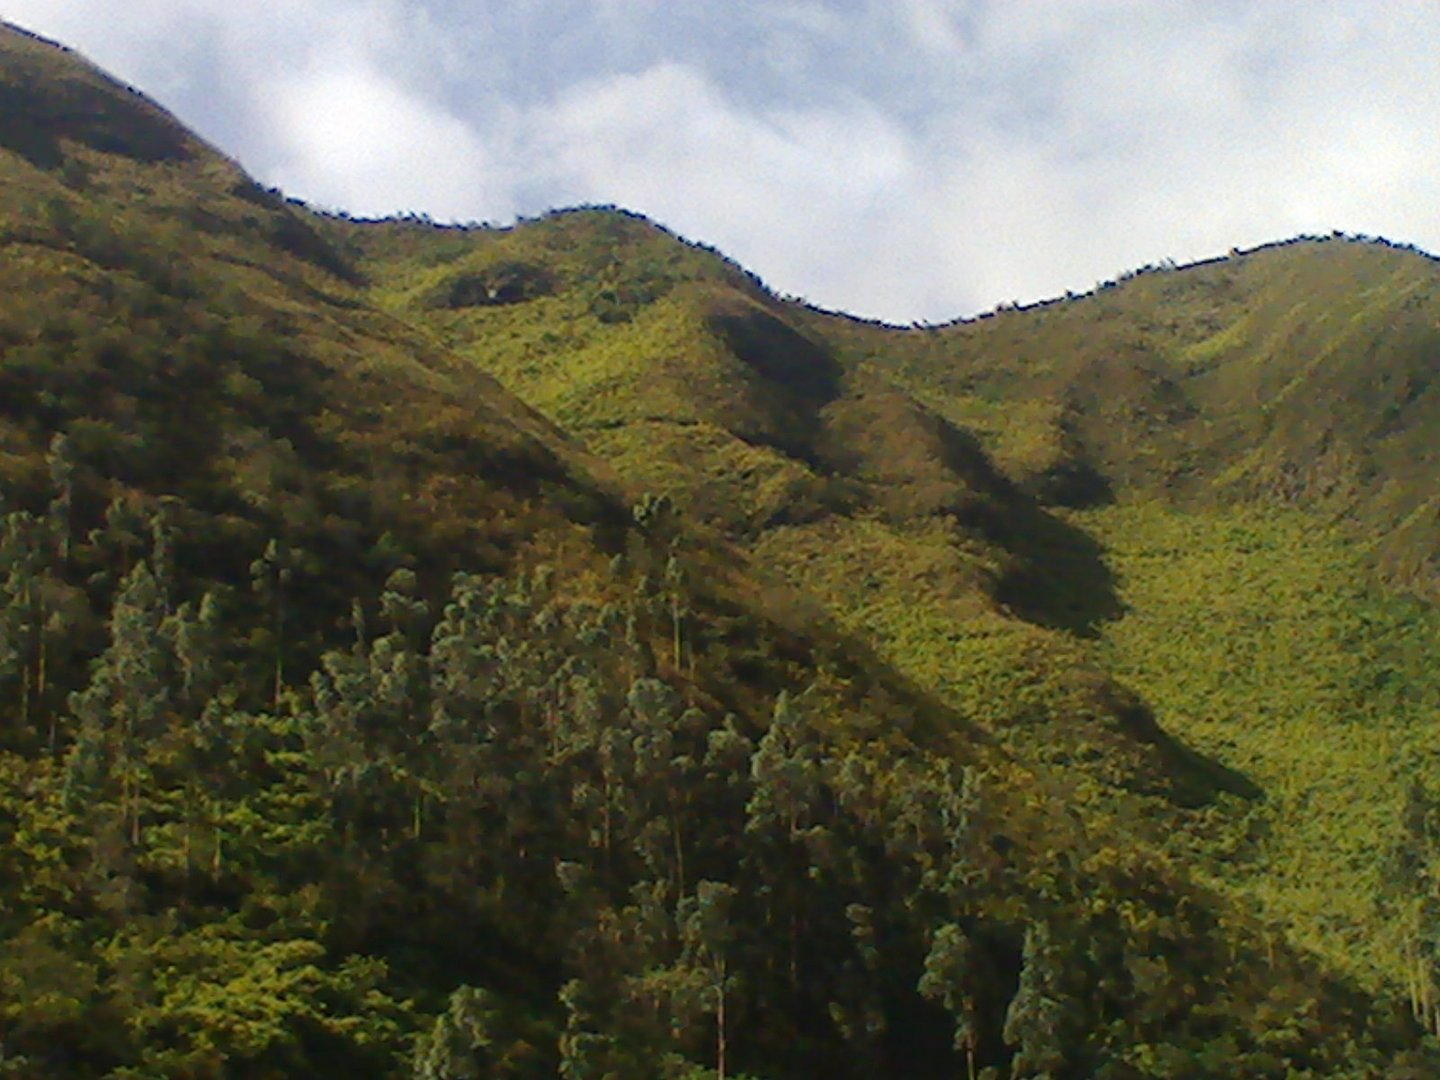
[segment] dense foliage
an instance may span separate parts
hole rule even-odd
[[[1034,864],[982,775],[891,731],[862,737],[845,723],[844,689],[819,679],[797,696],[780,690],[764,723],[722,709],[683,673],[708,646],[675,602],[685,560],[639,537],[620,559],[634,590],[610,603],[580,599],[552,567],[503,575],[461,574],[432,602],[404,566],[352,611],[349,644],[325,649],[311,671],[297,671],[284,638],[293,580],[274,541],[255,558],[249,597],[206,591],[175,569],[176,537],[156,512],[135,536],[118,510],[82,544],[64,544],[65,504],[59,491],[44,516],[13,510],[5,520],[5,678],[12,704],[3,759],[6,1067],[12,1075],[389,1075],[640,1076],[951,1075],[963,1059],[1025,1075],[1173,1076],[1178,1062],[1226,1062],[1250,1075],[1372,1075],[1386,1056],[1323,1036],[1346,996],[1305,987],[1298,958],[1259,960],[1259,927],[1228,926],[1213,897],[1076,832],[1056,859]],[[67,695],[54,681],[89,606],[69,569],[116,558],[94,650]],[[1210,969],[1216,952],[1232,955],[1232,971]]]

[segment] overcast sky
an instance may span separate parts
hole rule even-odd
[[[1126,269],[1171,257],[1181,262],[1304,232],[1361,231],[1440,250],[1440,3],[1435,0],[953,0],[128,0],[0,0],[0,16],[69,45],[156,98],[262,180],[318,205],[369,215],[416,210],[442,220],[499,222],[579,202],[621,203],[737,258],[778,290],[830,307],[897,321],[939,320],[1089,287]]]

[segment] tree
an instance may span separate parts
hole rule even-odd
[[[674,665],[677,671],[683,667],[682,650],[683,642],[682,633],[683,621],[688,612],[685,602],[685,590],[686,578],[684,566],[673,549],[665,565],[665,579],[670,601],[670,614],[672,630],[672,653]]]
[[[252,587],[269,613],[271,646],[273,665],[273,705],[278,708],[283,685],[288,589],[298,562],[294,552],[282,542],[272,539],[268,543],[261,556],[250,564]]]
[[[569,980],[560,988],[559,999],[565,1013],[565,1027],[558,1040],[560,1055],[559,1075],[565,1080],[608,1080],[623,1077],[640,1079],[656,1075],[655,1058],[645,1047],[607,1031],[603,1019],[608,1004],[593,986],[578,978]]]
[[[658,495],[646,491],[632,508],[632,518],[643,532],[665,535],[676,526],[677,511],[673,501],[667,493]]]
[[[59,562],[63,565],[69,562],[71,550],[75,463],[69,439],[62,433],[56,433],[51,440],[46,460],[52,483],[53,495],[49,510],[50,525],[55,541]]]
[[[1012,1061],[1012,1077],[1051,1080],[1065,1064],[1061,1029],[1064,1016],[1059,990],[1060,968],[1052,942],[1051,931],[1045,922],[1030,924],[1025,936],[1019,985],[1006,1013],[1003,1036],[1007,1043],[1017,1048]]]
[[[644,678],[633,681],[627,699],[627,716],[630,727],[629,760],[634,773],[627,786],[633,806],[633,841],[653,874],[663,874],[667,856],[672,860],[669,869],[678,895],[685,891],[685,842],[684,831],[694,759],[685,743],[703,716],[683,709],[678,695],[668,685],[656,679]]]
[[[792,991],[799,988],[801,922],[807,913],[802,898],[808,879],[809,858],[808,841],[818,840],[823,830],[812,824],[812,816],[818,806],[823,785],[819,751],[801,713],[786,691],[777,696],[770,724],[751,757],[752,792],[746,807],[746,832],[752,841],[751,862],[773,860],[780,876],[769,896],[778,909],[772,914],[789,925],[789,975]],[[769,877],[773,873],[766,867],[760,868]]]
[[[7,515],[0,530],[0,678],[18,678],[19,719],[22,725],[40,724],[48,720],[50,749],[54,750],[57,743],[56,717],[46,701],[55,682],[53,668],[57,646],[67,643],[86,622],[89,612],[88,597],[58,576],[52,534],[44,522],[23,511]]]
[[[170,660],[164,647],[166,637],[159,588],[146,563],[140,562],[125,579],[116,597],[109,624],[110,644],[94,662],[88,687],[72,696],[71,707],[84,732],[102,733],[121,777],[121,815],[128,823],[132,843],[138,843],[142,808],[142,790],[147,746],[162,728],[171,700],[169,673]]]
[[[489,1080],[494,1077],[492,1047],[496,1013],[492,997],[487,990],[462,986],[450,995],[446,1011],[439,1016],[429,1031],[422,1035],[416,1046],[413,1077],[417,1080]]]
[[[682,963],[701,976],[705,1000],[703,1008],[715,1017],[716,1029],[715,1061],[718,1080],[725,1080],[728,1048],[726,1009],[727,996],[735,983],[729,969],[729,951],[734,939],[732,911],[736,895],[736,889],[729,884],[707,880],[699,882],[693,895],[682,899],[677,908],[677,920],[682,946]]]
[[[188,602],[182,604],[166,622],[166,630],[178,668],[180,696],[193,711],[199,712],[215,695],[223,678],[221,655],[224,632],[220,603],[214,593],[206,592],[196,607]]]
[[[946,923],[935,931],[917,988],[923,997],[940,1003],[952,1016],[954,1023],[954,1046],[957,1051],[963,1051],[966,1057],[968,1078],[975,1080],[975,1052],[977,1040],[976,1012],[972,991],[973,975],[970,943],[962,928],[952,923]]]
[[[134,496],[117,495],[111,499],[104,513],[103,527],[91,530],[88,539],[90,544],[105,551],[116,562],[107,569],[105,576],[113,583],[122,580],[132,569],[139,552],[144,548],[147,529],[152,524]]]
[[[886,958],[882,955],[880,936],[877,932],[875,909],[865,904],[853,902],[845,905],[844,914],[849,927],[850,948],[842,948],[837,940],[833,965],[826,980],[830,994],[829,1015],[845,1041],[847,1052],[858,1066],[862,1064],[866,1075],[876,1075],[885,1072],[882,1043],[889,1024],[885,1006]]]
[[[786,691],[776,697],[770,726],[760,740],[751,759],[751,774],[754,790],[747,806],[747,831],[761,831],[778,826],[787,840],[793,843],[800,841],[821,789],[821,778],[818,757],[802,714]]]

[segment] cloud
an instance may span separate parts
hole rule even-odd
[[[900,16],[906,24],[909,35],[916,47],[924,51],[953,54],[963,49],[964,40],[956,24],[953,6],[940,0],[901,0],[897,5]]]
[[[617,201],[727,251],[779,288],[826,305],[899,320],[944,318],[1011,301],[1054,295],[1166,257],[1187,260],[1304,231],[1361,230],[1440,249],[1440,147],[1432,119],[1440,113],[1440,10],[1427,0],[1400,0],[1359,8],[1342,0],[1144,3],[1139,0],[968,0],[703,0],[676,6],[649,0],[533,0],[525,4],[447,0],[154,0],[122,10],[100,0],[4,0],[6,16],[69,43],[154,95],[261,177],[305,198],[363,213],[415,208],[442,218],[495,220],[574,202]]]
[[[9,17],[84,42],[91,58],[157,96],[265,180],[319,204],[367,215],[422,210],[442,218],[473,218],[483,208],[496,218],[515,213],[507,187],[479,129],[454,114],[442,100],[447,77],[457,79],[462,63],[446,31],[427,10],[391,0],[296,0],[282,5],[247,1],[149,0],[102,36],[93,31],[107,20],[97,4],[83,0],[44,0],[44,4],[10,0]]]
[[[985,55],[979,108],[949,111],[932,133],[930,146],[949,140],[951,152],[932,155],[931,223],[936,234],[983,236],[984,244],[968,243],[966,265],[956,268],[962,294],[976,300],[1029,299],[1087,285],[1121,270],[1167,257],[1193,259],[1299,232],[1347,228],[1436,245],[1440,236],[1421,208],[1434,202],[1436,145],[1424,118],[1440,101],[1431,53],[1438,42],[1436,19],[1394,23],[1331,4],[1235,9],[1078,2],[1064,5],[998,5],[980,22],[975,47]]]
[[[439,218],[462,219],[473,216],[477,207],[489,207],[496,216],[514,213],[503,181],[497,181],[490,157],[478,135],[468,125],[362,61],[348,64],[326,64],[276,81],[259,93],[259,113],[273,142],[265,172],[279,186],[305,193],[311,201],[361,214],[382,215],[399,211],[425,211]]]
[[[860,302],[860,292],[850,288],[856,262],[864,259],[864,236],[879,220],[897,213],[904,192],[914,183],[915,164],[904,133],[878,111],[863,104],[744,112],[701,73],[680,65],[662,65],[643,72],[578,86],[532,117],[538,131],[535,167],[551,167],[557,188],[568,198],[618,202],[647,212],[684,233],[715,244],[770,278],[780,288],[822,300],[847,292],[846,301]]]

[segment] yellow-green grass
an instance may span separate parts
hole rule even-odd
[[[1197,816],[1175,837],[1174,848],[1192,858],[1196,871],[1245,895],[1291,927],[1296,940],[1366,978],[1400,978],[1401,925],[1385,905],[1405,906],[1387,875],[1402,837],[1406,792],[1412,779],[1436,780],[1433,748],[1440,733],[1440,622],[1431,610],[1377,589],[1363,553],[1343,531],[1296,512],[1241,510],[1190,513],[1146,503],[1085,513],[1076,519],[1105,542],[1127,614],[1106,626],[1097,657],[1150,701],[1161,724],[1191,745],[1251,778],[1265,793],[1247,815]]]

